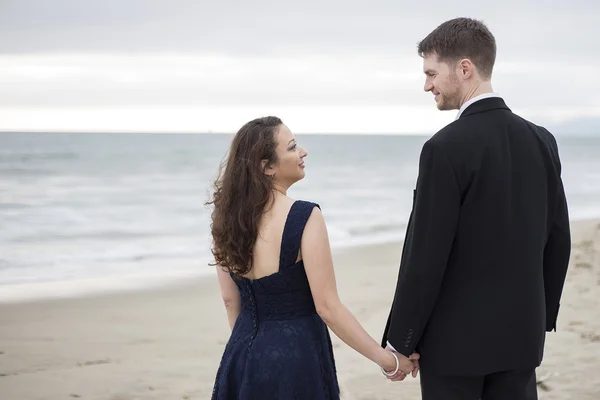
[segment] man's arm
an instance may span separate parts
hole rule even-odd
[[[410,227],[408,231],[393,305],[386,337],[389,344],[400,353],[408,357],[414,352],[434,306],[452,247],[458,222],[461,202],[461,192],[452,166],[448,157],[439,145],[429,141],[423,146],[419,164],[419,173]]]
[[[569,263],[571,248],[571,240],[568,211],[564,187],[560,177],[561,169],[556,142],[552,140],[553,149],[557,160],[557,168],[559,187],[557,206],[554,219],[544,251],[544,281],[546,305],[546,331],[556,330],[556,325],[560,302]]]

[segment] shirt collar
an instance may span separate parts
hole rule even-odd
[[[499,97],[497,98],[501,97],[499,94],[491,92],[492,93],[484,93],[473,98],[463,104],[460,108],[458,113],[455,119],[459,119],[462,114],[466,108],[477,101],[488,98]]]

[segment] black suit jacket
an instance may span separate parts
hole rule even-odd
[[[424,144],[420,158],[418,178],[404,245],[395,296],[382,341],[384,347],[387,341],[406,357],[416,351],[421,353],[421,371],[444,375],[481,375],[504,370],[536,367],[541,363],[546,332],[555,329],[560,300],[569,261],[571,244],[568,214],[556,141],[548,131],[514,114],[499,97],[478,100],[466,108],[460,118],[438,132]]]

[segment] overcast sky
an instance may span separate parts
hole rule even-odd
[[[279,115],[294,132],[433,132],[454,118],[456,111],[438,112],[430,94],[423,91],[422,61],[416,53],[416,43],[444,20],[463,15],[484,20],[497,38],[498,52],[493,84],[514,111],[541,124],[551,125],[575,119],[600,116],[600,57],[596,43],[600,33],[600,1],[547,1],[538,3],[507,0],[500,2],[450,2],[443,0],[415,2],[400,0],[380,1],[332,0],[277,1],[255,0],[234,1],[116,0],[0,0],[0,130],[151,131],[204,131],[233,132],[249,119],[268,114]]]

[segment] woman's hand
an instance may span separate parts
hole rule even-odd
[[[395,371],[397,366],[398,366],[397,374],[401,372],[405,374],[409,374],[414,370],[414,366],[412,361],[401,354],[397,353],[392,354],[392,352],[387,350],[382,349],[384,353],[379,364],[380,367],[387,373],[391,373]]]
[[[393,376],[386,375],[387,378],[393,381],[403,381],[411,372],[414,379],[417,375],[419,370],[419,361],[420,355],[417,353],[412,354],[409,358],[407,358],[401,354],[394,352],[394,353],[398,358],[398,370]],[[391,373],[396,370],[396,360],[392,354],[391,350],[387,350],[388,356],[385,358],[384,365],[380,365],[386,373]],[[393,359],[393,363],[390,362],[389,355]]]

